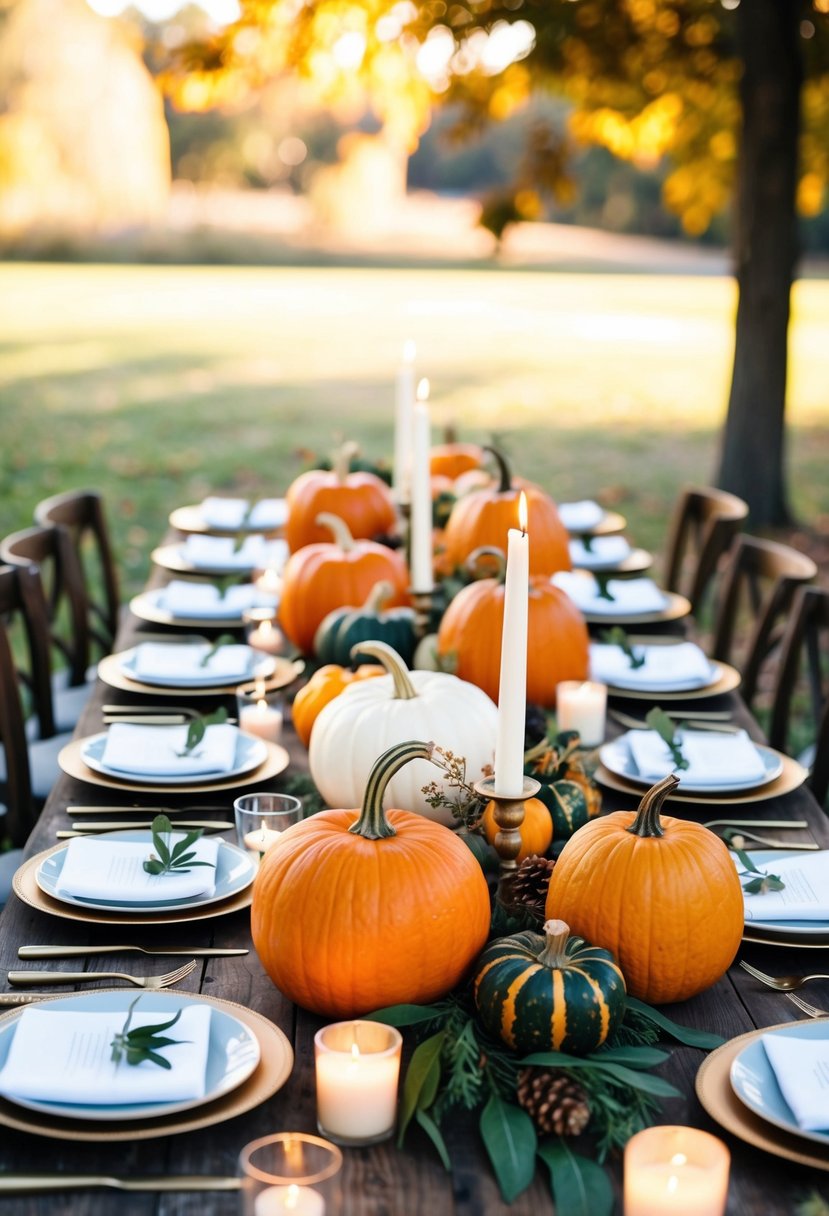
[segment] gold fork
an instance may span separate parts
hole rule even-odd
[[[154,990],[171,987],[191,974],[197,964],[195,959],[170,972],[156,976],[138,977],[128,973],[114,972],[85,972],[81,973],[27,970],[23,971],[9,971],[8,976],[9,983],[16,986],[44,984],[63,984],[88,983],[108,979],[119,979],[137,987]]]
[[[813,974],[801,976],[796,975],[786,975],[775,977],[770,976],[740,959],[740,967],[767,986],[778,991],[787,992],[798,989],[811,980],[822,979],[829,979],[829,975],[823,974]]]
[[[786,992],[785,996],[798,1008],[812,1018],[820,1018],[829,1016],[829,1011],[822,1009],[807,1002],[795,994]]]

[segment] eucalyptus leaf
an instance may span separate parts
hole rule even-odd
[[[405,1027],[435,1020],[447,1016],[448,1011],[445,1007],[437,1006],[425,1006],[413,1004],[402,1004],[382,1008],[364,1016],[365,1020],[381,1022],[388,1025],[398,1027]]]
[[[136,1066],[146,1060],[168,1070],[172,1067],[171,1062],[159,1053],[159,1049],[166,1046],[177,1045],[184,1041],[163,1037],[163,1032],[169,1030],[181,1017],[182,1009],[179,1009],[173,1017],[162,1023],[130,1029],[134,1011],[143,994],[139,994],[129,1005],[126,1019],[120,1031],[115,1033],[110,1043],[112,1062],[117,1066],[124,1059],[129,1066]]]
[[[153,851],[143,863],[144,871],[154,876],[158,876],[171,873],[189,873],[191,867],[214,867],[215,863],[211,862],[195,860],[196,852],[179,853],[181,847],[186,848],[200,838],[203,833],[202,829],[197,829],[187,833],[184,839],[170,851],[169,843],[173,828],[168,816],[158,815],[152,821],[151,830]]]
[[[441,1132],[437,1124],[424,1109],[416,1109],[414,1118],[429,1137],[437,1151],[446,1171],[451,1171],[451,1162],[447,1148]]]
[[[639,1046],[627,1045],[615,1047],[602,1048],[592,1058],[596,1059],[601,1062],[623,1064],[630,1067],[646,1069],[659,1066],[670,1058],[670,1053],[648,1046]]]
[[[681,744],[673,721],[660,707],[654,707],[647,714],[645,719],[649,727],[660,736],[669,748],[674,764],[674,768],[681,771],[689,768],[689,762],[682,753]]]
[[[721,1036],[694,1028],[686,1027],[674,1022],[663,1013],[637,998],[628,995],[626,1003],[627,1008],[638,1013],[642,1017],[648,1019],[679,1043],[699,1048],[703,1050],[713,1050],[723,1045],[725,1041]]]
[[[505,1202],[510,1203],[531,1184],[534,1176],[537,1138],[533,1121],[524,1110],[492,1094],[482,1111],[479,1125],[484,1144]]]
[[[398,1145],[402,1145],[407,1127],[416,1110],[423,1105],[422,1094],[431,1092],[433,1101],[437,1086],[434,1070],[437,1066],[437,1082],[440,1074],[440,1055],[445,1039],[445,1031],[439,1031],[419,1044],[413,1053],[407,1070],[403,1088],[403,1098],[400,1116],[398,1136]]]
[[[743,884],[743,890],[750,894],[764,894],[769,891],[777,891],[785,889],[785,884],[778,875],[768,874],[763,871],[758,870],[750,857],[743,849],[738,847],[733,843],[734,839],[740,839],[739,829],[729,829],[722,834],[738,858],[743,867],[740,877],[748,877],[752,880]]]
[[[597,588],[597,598],[611,602],[615,602],[615,598],[609,589],[609,582],[610,576],[599,572],[595,572],[594,576]]]
[[[228,716],[226,708],[221,707],[209,715],[198,716],[189,723],[184,749],[176,754],[180,757],[191,755],[202,740],[209,725],[220,725],[225,723]]]
[[[548,1167],[550,1171],[555,1210],[563,1216],[610,1216],[614,1206],[613,1191],[610,1180],[605,1170],[595,1162],[573,1152],[564,1140],[560,1138],[556,1141],[546,1142],[538,1146],[538,1155]]]
[[[235,644],[236,640],[233,634],[223,633],[216,639],[205,653],[199,664],[200,669],[208,666],[219,649],[226,645]]]
[[[602,642],[619,647],[628,659],[631,669],[638,669],[645,665],[646,659],[644,654],[635,650],[630,642],[626,631],[620,626],[616,625],[612,629],[601,631],[599,636]]]

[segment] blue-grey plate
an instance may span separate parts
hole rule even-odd
[[[14,1104],[51,1115],[83,1120],[112,1121],[159,1117],[205,1105],[235,1089],[253,1073],[261,1059],[259,1042],[248,1026],[222,1009],[211,1004],[210,1032],[204,1097],[184,1101],[112,1105],[35,1101],[4,1093],[3,1097]],[[130,1004],[136,997],[132,990],[106,991],[74,994],[47,1002],[40,1008],[57,1011],[90,1012],[123,1011],[125,1018]],[[147,992],[141,994],[140,1010],[170,1017],[179,1009],[195,1004],[205,1004],[198,997],[167,991]],[[22,1007],[0,1024],[0,1070],[5,1063],[19,1019],[23,1012]]]
[[[747,1044],[732,1062],[730,1076],[732,1088],[739,1099],[751,1110],[769,1123],[799,1137],[829,1146],[829,1131],[806,1131],[800,1128],[780,1089],[760,1037]],[[801,1039],[829,1039],[829,1020],[817,1019],[784,1027],[767,1033]]]
[[[128,911],[137,915],[200,907],[225,900],[249,886],[256,875],[257,866],[250,853],[222,839],[219,843],[215,889],[213,894],[183,899],[152,902],[98,901],[70,896],[57,890],[58,882],[69,843],[62,849],[47,856],[36,871],[35,877],[38,887],[46,894],[59,902],[89,909]],[[148,830],[132,829],[102,834],[105,838],[130,842],[146,842],[149,850],[152,835]]]
[[[739,781],[701,786],[688,783],[686,778],[682,775],[681,790],[683,794],[699,793],[703,794],[732,793],[761,787],[776,779],[783,771],[783,760],[780,754],[773,749],[763,745],[755,745],[764,765],[765,772],[762,777],[753,781]],[[640,776],[629,749],[626,734],[604,744],[599,753],[601,761],[610,772],[631,782],[646,787],[653,783]]]
[[[750,933],[757,931],[761,935],[770,939],[779,937],[785,939],[787,944],[796,944],[795,938],[826,938],[829,945],[829,920],[772,920],[764,921],[752,919],[745,921],[745,928]],[[805,854],[780,850],[750,850],[749,855],[756,864],[774,862]]]
[[[247,683],[254,679],[267,679],[274,673],[276,662],[273,656],[267,655],[250,648],[250,663],[248,672],[237,679],[218,678],[207,670],[204,675],[187,677],[175,676],[155,676],[150,678],[136,674],[135,667],[137,646],[118,654],[119,666],[126,676],[133,681],[153,687],[194,688],[217,686],[221,687]]]
[[[237,732],[237,738],[234,767],[230,770],[219,772],[153,775],[111,768],[102,762],[107,736],[106,731],[90,736],[83,741],[81,757],[87,767],[112,779],[133,782],[139,781],[148,785],[169,786],[204,784],[214,781],[227,782],[258,767],[268,758],[268,748],[263,740],[234,728]]]

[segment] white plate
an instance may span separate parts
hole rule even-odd
[[[232,684],[243,684],[255,679],[268,679],[276,669],[276,661],[274,657],[248,647],[251,659],[251,666],[249,674],[243,675],[236,679],[217,678],[215,673],[207,673],[201,677],[184,678],[173,676],[155,676],[151,678],[137,675],[135,668],[137,646],[118,654],[119,667],[128,678],[142,684],[152,686],[190,688],[221,686]]]
[[[781,1091],[762,1042],[759,1037],[746,1045],[732,1061],[730,1076],[732,1089],[743,1104],[767,1122],[801,1138],[829,1146],[829,1131],[806,1131],[800,1127]],[[806,1040],[826,1040],[829,1036],[829,1022],[823,1018],[779,1028],[768,1033]]]
[[[62,903],[89,909],[132,912],[137,915],[201,907],[226,900],[251,884],[256,875],[257,867],[253,858],[248,852],[225,840],[219,840],[214,894],[175,900],[136,902],[95,900],[58,893],[58,882],[65,860],[67,845],[62,849],[47,856],[36,871],[35,877],[38,887],[48,896]],[[144,829],[131,829],[103,834],[107,839],[137,843],[146,842],[149,850],[151,843],[151,831]]]
[[[224,615],[217,616],[192,614],[174,615],[164,604],[164,587],[149,590],[136,595],[130,602],[129,606],[132,613],[141,620],[153,623],[190,629],[207,630],[229,629],[242,628],[243,609],[229,611]],[[272,600],[268,606],[273,607],[276,602]],[[251,607],[261,606],[255,604]]]
[[[680,772],[681,790],[683,794],[694,793],[713,794],[734,792],[738,790],[747,790],[761,787],[777,778],[783,772],[783,762],[779,754],[773,749],[763,745],[754,744],[760,755],[766,770],[761,778],[747,781],[743,780],[713,784],[697,785],[689,784]],[[630,731],[625,734],[603,745],[599,751],[600,760],[610,772],[629,781],[647,788],[654,783],[639,776],[626,741]]]
[[[237,734],[237,740],[234,766],[230,771],[203,773],[190,773],[179,775],[151,775],[124,770],[115,770],[103,764],[101,759],[106,744],[107,732],[91,736],[84,741],[81,751],[82,761],[92,770],[113,779],[128,782],[140,781],[148,785],[171,786],[189,786],[214,782],[227,782],[260,766],[267,757],[268,752],[263,740],[234,728]]]
[[[745,922],[745,928],[750,935],[757,931],[761,936],[778,937],[793,941],[800,937],[807,938],[827,937],[829,933],[829,920],[818,921],[810,920],[777,920],[763,921],[752,919]],[[804,855],[795,851],[789,852],[782,850],[746,850],[755,864],[765,864]]]
[[[10,1102],[23,1107],[70,1119],[115,1121],[160,1117],[206,1105],[240,1086],[255,1071],[260,1059],[260,1044],[248,1026],[222,1009],[211,1006],[210,1030],[205,1096],[187,1101],[114,1105],[97,1105],[38,1101],[3,1095]],[[50,1001],[41,1006],[44,1010],[69,1010],[73,1012],[91,1012],[123,1011],[125,1017],[136,992],[126,989],[118,992],[100,992],[78,993]],[[197,997],[166,991],[142,993],[140,1008],[143,1012],[157,1013],[166,1021],[179,1009],[204,1003]],[[0,1027],[0,1069],[6,1061],[22,1011],[21,1007],[16,1016],[5,1020]]]
[[[202,509],[202,504],[187,505],[174,509],[169,516],[170,525],[180,531],[221,535],[233,535],[243,532],[254,534],[272,535],[287,523],[288,508],[286,499],[276,499],[282,505],[279,513],[271,526],[264,528],[258,525],[227,529],[216,527],[205,520]]]

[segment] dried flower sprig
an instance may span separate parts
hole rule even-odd
[[[458,822],[470,830],[474,830],[480,823],[484,810],[484,803],[477,795],[471,782],[467,781],[466,757],[458,756],[450,750],[435,746],[431,761],[447,775],[443,782],[433,781],[421,788],[429,806],[447,808]],[[488,765],[482,769],[482,778],[492,776],[492,766]]]

